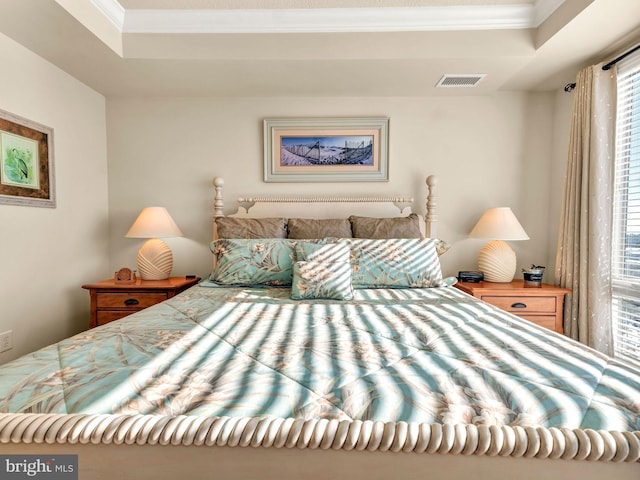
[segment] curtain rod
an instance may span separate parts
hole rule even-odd
[[[608,70],[612,68],[617,63],[622,60],[636,51],[640,49],[640,45],[638,45],[633,48],[622,54],[613,60],[602,67],[602,70]]]
[[[615,65],[622,60],[636,51],[640,50],[640,45],[637,45],[614,59],[608,63],[601,68],[606,71],[611,69]],[[574,83],[568,83],[564,88],[564,92],[571,92],[575,88],[576,84]]]

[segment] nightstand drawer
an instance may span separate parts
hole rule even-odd
[[[97,319],[97,326],[103,325],[113,321],[118,320],[134,313],[136,311],[126,310],[122,311],[120,310],[105,310],[103,311],[98,311],[96,315]]]
[[[500,296],[484,295],[480,298],[486,302],[496,306],[506,311],[518,314],[523,314],[528,312],[543,313],[556,313],[556,297],[552,296]]]
[[[547,328],[551,330],[556,330],[556,315],[517,315],[540,326]]]
[[[129,293],[123,292],[121,293],[112,292],[108,293],[97,293],[97,308],[114,308],[136,310],[147,308],[160,302],[168,298],[167,293]]]

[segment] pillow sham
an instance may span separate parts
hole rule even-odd
[[[351,224],[348,219],[318,219],[290,218],[287,225],[288,231],[288,238],[297,239],[319,239],[328,237],[347,238],[352,238]]]
[[[436,250],[436,241],[432,239],[354,239],[339,240],[349,245],[351,253],[352,281],[353,288],[386,288],[390,287],[401,288],[419,288],[444,286],[440,263]]]
[[[353,300],[353,289],[351,283],[351,266],[349,262],[298,261],[294,263],[293,272],[293,277],[291,291],[291,298],[295,300],[312,299]]]
[[[217,238],[234,239],[242,239],[253,238],[257,239],[278,238],[286,238],[287,234],[287,222],[285,218],[247,218],[225,217],[216,217],[215,220],[217,231]]]
[[[412,213],[405,217],[392,217],[384,218],[368,217],[350,216],[349,220],[351,224],[353,238],[383,239],[402,238],[420,238],[423,236],[420,229],[420,218],[416,213]]]
[[[211,242],[211,249],[215,257],[215,267],[209,279],[213,282],[225,285],[256,285],[287,286],[291,285],[293,265],[293,255],[295,242],[287,239],[270,239],[219,239]]]
[[[440,256],[447,252],[450,248],[450,245],[446,242],[440,239],[435,238],[432,240],[434,240],[436,251],[438,256]]]

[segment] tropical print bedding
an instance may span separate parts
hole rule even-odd
[[[640,431],[640,370],[490,306],[451,287],[400,289],[360,289],[350,301],[292,300],[290,288],[208,288],[198,285],[167,301],[115,322],[82,333],[0,367],[0,411],[20,413],[137,413],[170,415],[241,416],[466,424],[494,424]]]

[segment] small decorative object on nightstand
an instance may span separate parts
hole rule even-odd
[[[523,268],[522,270],[524,282],[524,286],[532,286],[539,287],[541,286],[545,268],[544,266],[537,266],[533,263],[530,268]]]
[[[456,283],[455,287],[471,295],[525,319],[559,333],[563,333],[563,307],[565,294],[570,293],[571,290],[546,284],[534,287],[525,286],[524,281],[521,279],[506,283],[479,282],[481,283],[460,282]]]
[[[101,281],[96,283],[83,285],[82,288],[89,290],[91,303],[90,329],[121,318],[156,304],[174,296],[199,282],[200,278],[191,276],[189,277],[171,277],[165,280],[149,281],[138,279],[133,283],[120,283],[115,278]]]
[[[460,281],[474,283],[478,283],[484,280],[484,274],[479,271],[459,271],[457,279]]]
[[[114,280],[116,284],[136,284],[137,278],[135,272],[128,268],[124,267],[115,272],[114,276]]]

